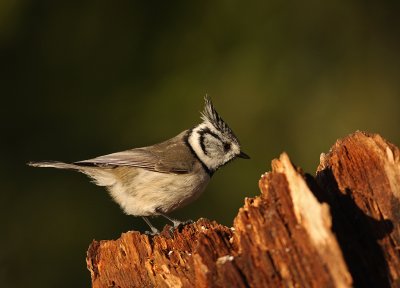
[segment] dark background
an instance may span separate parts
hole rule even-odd
[[[198,201],[171,215],[181,219],[205,217],[230,225],[245,197],[258,195],[257,182],[261,174],[270,169],[270,160],[286,150],[293,161],[307,172],[314,173],[319,162],[320,152],[327,152],[336,140],[358,129],[377,132],[395,144],[400,145],[399,125],[400,81],[400,32],[399,1],[266,1],[238,4],[233,1],[90,1],[45,1],[1,0],[0,4],[1,182],[0,205],[1,216],[0,287],[89,287],[90,276],[85,263],[86,250],[92,239],[116,239],[123,231],[147,229],[141,219],[124,215],[103,189],[92,184],[82,175],[67,171],[28,168],[25,163],[32,160],[51,160],[76,161],[130,148],[148,145],[167,139],[198,123],[204,95],[209,94],[219,112],[238,135],[244,150],[253,157],[251,161],[238,160],[216,173],[206,191]],[[161,228],[165,221],[154,220]]]

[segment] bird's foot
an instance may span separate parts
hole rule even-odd
[[[147,217],[142,217],[145,222],[147,223],[151,230],[152,231],[145,231],[145,234],[151,236],[152,236],[156,235],[160,233],[160,231],[152,225]]]
[[[173,224],[169,229],[169,231],[172,235],[176,229],[177,230],[180,232],[182,231],[182,228],[188,224],[191,224],[195,222],[192,220],[181,221],[175,220],[170,222],[174,223]]]
[[[154,230],[150,231],[145,231],[144,234],[148,236],[154,236],[159,234],[160,232],[157,230],[152,231]]]
[[[189,219],[188,220],[179,222],[178,226],[185,226],[189,224],[193,224],[195,222],[193,220]]]

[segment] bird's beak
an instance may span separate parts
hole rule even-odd
[[[239,155],[237,157],[245,159],[250,159],[250,157],[245,153],[241,151]]]

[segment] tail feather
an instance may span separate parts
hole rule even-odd
[[[90,167],[72,164],[62,162],[54,161],[42,161],[40,162],[28,162],[27,165],[34,167],[47,167],[60,169],[64,169],[77,170],[77,171],[85,174],[91,178],[96,185],[101,186],[113,186],[116,182],[116,176],[112,173],[112,169],[101,168],[95,167]]]
[[[27,165],[34,167],[48,167],[60,169],[79,169],[79,166],[62,162],[54,161],[42,161],[38,162],[28,162]]]

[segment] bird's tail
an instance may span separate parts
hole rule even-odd
[[[27,165],[34,167],[48,167],[60,169],[72,169],[74,170],[79,169],[79,166],[62,162],[54,161],[43,161],[39,162],[28,162]]]
[[[110,169],[101,168],[97,167],[91,167],[61,162],[55,161],[43,161],[39,162],[28,162],[27,165],[35,167],[47,167],[61,169],[65,169],[74,170],[85,174],[91,178],[96,185],[101,186],[111,186],[115,184],[116,179],[114,175]]]

